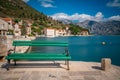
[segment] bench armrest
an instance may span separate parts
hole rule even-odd
[[[15,50],[11,49],[9,50],[8,51],[7,56],[8,56],[13,52],[10,52]]]

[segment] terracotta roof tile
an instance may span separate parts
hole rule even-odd
[[[9,18],[1,18],[6,21],[11,21],[13,19]]]

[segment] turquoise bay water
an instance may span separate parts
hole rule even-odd
[[[101,58],[111,58],[112,62],[112,64],[120,66],[120,36],[71,36],[69,37],[59,37],[49,38],[43,37],[39,37],[35,40],[41,40],[46,41],[44,40],[51,41],[65,41],[69,43],[69,51],[73,61],[89,61],[100,62],[101,60]],[[64,52],[64,48],[56,47],[33,47],[32,49],[33,53],[34,51],[39,52],[54,52],[58,53],[60,52]]]

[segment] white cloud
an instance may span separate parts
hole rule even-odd
[[[64,19],[73,20],[73,21],[76,20],[81,21],[79,22],[86,20],[90,20],[99,21],[103,20],[103,16],[105,16],[100,12],[99,12],[94,16],[93,16],[86,14],[82,14],[76,13],[72,15],[70,15],[63,13],[57,13],[53,15],[51,15],[52,18],[56,20]]]
[[[115,16],[109,17],[109,20],[115,20],[120,21],[120,15]]]
[[[101,13],[103,12],[99,12],[94,16],[97,18],[101,19],[105,16]]]
[[[54,1],[52,0],[37,0],[40,2],[41,6],[48,8],[49,7],[54,8],[57,7],[53,5]]]
[[[52,4],[44,2],[41,2],[41,6],[46,7],[54,7]]]
[[[113,1],[109,1],[107,4],[107,6],[112,7],[120,7],[120,0],[111,0]]]
[[[30,0],[23,0],[21,1],[27,2]]]
[[[93,16],[93,21],[95,18],[96,21],[100,21],[104,19],[104,14],[103,16],[102,12],[98,12],[95,16],[94,18]]]
[[[56,20],[65,19],[69,19],[69,16],[67,14],[63,13],[57,13],[53,15],[51,15],[52,18]]]
[[[120,15],[114,16],[112,16],[108,18],[104,18],[104,14],[103,16],[102,12],[97,12],[95,16],[92,16],[88,14],[82,14],[76,13],[72,15],[70,15],[63,13],[58,13],[51,15],[52,18],[56,20],[60,20],[65,19],[72,20],[72,21],[76,20],[80,22],[87,20],[100,21],[111,20],[115,20],[120,21]]]

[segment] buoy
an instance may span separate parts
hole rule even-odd
[[[105,43],[107,42],[102,42],[103,45],[107,44]]]

